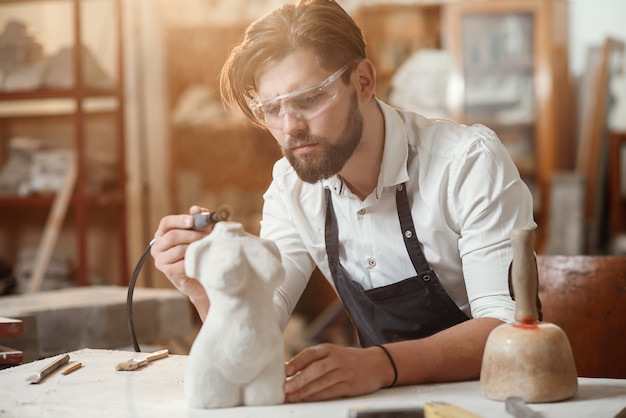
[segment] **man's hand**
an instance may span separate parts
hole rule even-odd
[[[171,215],[163,217],[155,234],[155,241],[151,248],[151,254],[155,262],[155,267],[163,273],[178,290],[189,298],[196,308],[202,320],[206,317],[209,306],[209,301],[204,288],[197,280],[186,277],[184,263],[185,252],[189,244],[202,238],[207,235],[208,231],[192,231],[193,219],[191,215],[208,210],[197,206],[191,206],[190,215]]]
[[[379,347],[362,348],[344,347],[328,344],[323,344],[305,349],[288,362],[285,367],[287,378],[285,385],[286,402],[316,401],[361,395],[373,392],[392,383],[394,376],[394,372],[389,360]]]
[[[285,392],[287,402],[316,401],[367,394],[388,386],[394,381],[394,369],[384,351],[379,347],[360,348],[342,347],[329,344],[322,344],[304,350],[286,364],[286,375]],[[497,326],[503,324],[501,320],[493,318],[480,318],[469,320],[425,338],[394,343],[385,345],[393,359],[399,373],[396,384],[401,385],[474,379],[479,378],[485,342],[490,332]]]

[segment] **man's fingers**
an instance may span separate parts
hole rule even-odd
[[[157,238],[164,235],[172,230],[183,229],[190,229],[193,225],[193,219],[191,215],[180,214],[182,215],[172,215],[163,217],[160,222],[157,230],[155,234]]]
[[[347,397],[352,395],[346,382],[340,382],[327,387],[326,387],[307,396],[301,398],[296,401],[292,401],[287,398],[289,402],[316,402],[340,398]]]
[[[210,212],[210,210],[206,208],[195,205],[191,206],[189,213],[192,214],[190,215],[206,212]]]
[[[189,230],[176,229],[170,231],[163,235],[156,238],[150,250],[152,256],[154,260],[155,267],[165,274],[172,282],[176,282],[185,277],[184,266],[184,261],[185,253],[190,243],[202,238],[203,234],[197,231]],[[177,283],[173,284],[178,287]]]
[[[184,256],[184,252],[186,249],[187,245],[200,239],[207,235],[199,231],[187,229],[172,229],[161,235],[156,237],[152,247],[153,247],[152,253],[154,254],[158,252],[166,252],[171,250],[178,251],[178,252],[168,254],[172,260],[173,259],[178,256]]]
[[[306,400],[321,400],[333,393],[336,398],[336,389],[332,389],[342,380],[342,374],[340,369],[333,366],[330,361],[316,361],[300,373],[290,378],[285,385],[286,400],[289,402],[296,402]]]
[[[309,365],[328,356],[329,352],[325,344],[323,344],[310,347],[305,349],[292,358],[285,366],[285,371],[287,376],[293,376],[305,369]]]
[[[198,206],[192,206],[190,209],[190,215],[185,214],[171,215],[161,218],[155,237],[161,236],[172,230],[181,229],[189,229],[193,227],[193,217],[192,215],[204,212],[209,212],[209,210],[205,208]]]

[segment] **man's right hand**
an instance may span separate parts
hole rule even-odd
[[[203,321],[208,313],[209,302],[205,289],[199,281],[186,276],[184,264],[185,253],[189,244],[202,238],[210,233],[212,227],[207,231],[198,231],[192,230],[193,224],[192,214],[209,211],[198,206],[191,206],[190,215],[171,215],[163,217],[155,234],[155,240],[151,248],[151,254],[154,260],[156,268],[163,273],[178,290],[189,298],[196,308]]]

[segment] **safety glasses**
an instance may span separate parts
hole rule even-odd
[[[258,97],[252,99],[249,106],[252,112],[259,122],[270,128],[278,128],[282,127],[285,114],[289,114],[299,119],[309,119],[315,117],[320,113],[337,97],[338,91],[335,81],[346,71],[353,65],[350,63],[345,65],[331,75],[319,84],[292,92],[280,95],[268,100],[261,102]]]

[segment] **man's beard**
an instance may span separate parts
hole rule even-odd
[[[311,143],[319,144],[323,150],[319,153],[309,153],[302,155],[295,155],[289,145],[286,150],[283,147],[283,153],[294,169],[301,180],[312,184],[335,175],[341,170],[360,142],[363,129],[363,120],[362,115],[358,109],[357,96],[353,91],[349,112],[347,124],[345,129],[339,137],[339,141],[335,144],[329,143],[324,137],[314,136],[301,136],[293,138],[288,145],[296,144],[301,145]]]

